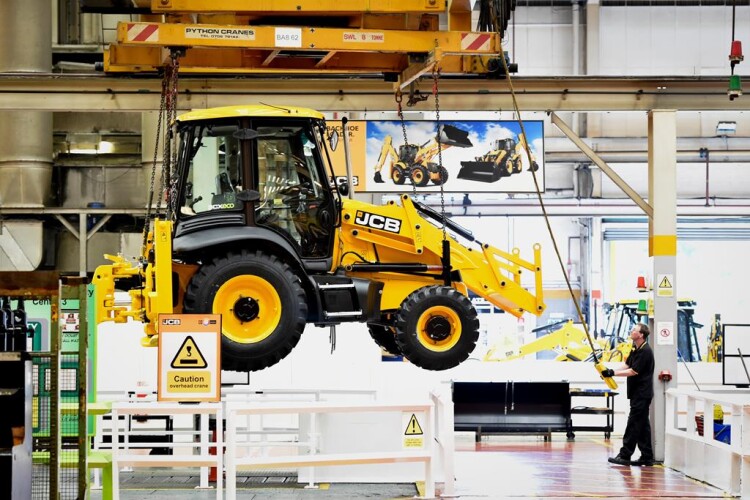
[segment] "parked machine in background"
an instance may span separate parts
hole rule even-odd
[[[594,361],[594,356],[584,331],[570,320],[565,320],[535,328],[532,332],[546,334],[511,351],[500,353],[494,348],[489,349],[484,359],[488,361],[508,361],[543,352],[550,351],[556,354],[555,361]],[[648,322],[649,310],[638,310],[639,300],[624,300],[613,304],[605,304],[606,323],[604,328],[595,333],[594,343],[597,357],[606,362],[624,361],[630,353],[632,346],[629,336],[631,330],[637,322]],[[703,325],[694,321],[695,301],[684,299],[678,301],[678,351],[685,361],[701,361],[697,332]]]
[[[444,184],[449,179],[449,173],[447,168],[434,162],[435,157],[441,152],[451,147],[469,148],[473,145],[468,136],[468,132],[464,130],[448,124],[441,124],[435,137],[420,146],[413,144],[406,144],[400,145],[396,153],[391,135],[385,137],[375,169],[374,182],[383,183],[381,171],[388,157],[390,160],[390,178],[396,185],[402,185],[408,180],[418,187],[426,186],[431,181],[436,185]]]
[[[708,362],[721,362],[723,358],[723,340],[722,331],[721,314],[715,314],[708,337],[708,344],[706,360]]]

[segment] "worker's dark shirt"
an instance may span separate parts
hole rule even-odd
[[[627,378],[627,399],[641,398],[648,399],[653,398],[653,376],[655,364],[653,352],[648,343],[644,342],[638,349],[634,348],[627,359],[626,364],[638,374]]]

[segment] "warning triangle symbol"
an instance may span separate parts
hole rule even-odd
[[[171,368],[207,368],[207,363],[194,340],[191,336],[187,336],[178,351],[171,363]]]
[[[664,276],[659,285],[659,288],[671,288],[673,287],[667,276]]]
[[[412,415],[405,430],[404,435],[423,435],[423,431],[419,423],[415,414]]]

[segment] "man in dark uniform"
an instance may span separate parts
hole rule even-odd
[[[633,348],[625,364],[617,368],[604,370],[601,376],[627,376],[627,397],[630,401],[630,410],[623,439],[623,444],[618,455],[607,460],[611,463],[621,465],[635,465],[650,466],[654,465],[654,459],[649,412],[650,406],[653,396],[653,377],[655,364],[653,352],[647,341],[650,332],[648,326],[638,322],[629,333],[633,343]],[[639,459],[635,461],[630,461],[637,445],[641,454]]]

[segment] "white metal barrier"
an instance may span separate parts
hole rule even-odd
[[[709,392],[692,390],[670,389],[666,395],[666,422],[665,465],[682,472],[689,476],[716,486],[733,495],[741,494],[743,498],[750,495],[750,393],[745,391]],[[729,443],[722,442],[714,437],[714,414],[713,409],[715,404],[721,405],[724,410],[724,424],[730,426]],[[696,415],[703,414],[703,435],[699,435],[696,424]]]
[[[310,401],[306,402],[269,402],[265,403],[237,402],[226,402],[226,469],[227,499],[236,499],[236,478],[238,469],[257,468],[302,467],[422,462],[425,466],[425,497],[430,498],[435,497],[435,483],[433,469],[436,457],[440,452],[445,472],[446,491],[453,495],[453,452],[452,403],[434,395],[431,400],[421,403],[351,402]],[[316,415],[336,413],[367,413],[372,412],[426,412],[424,448],[393,451],[330,453],[317,453],[317,430]],[[310,415],[310,442],[299,442],[293,453],[281,456],[250,456],[245,452],[238,454],[239,449],[247,450],[267,445],[268,443],[243,440],[243,431],[239,422],[248,415],[284,415]],[[307,454],[300,454],[300,448],[307,448]],[[435,416],[435,410],[440,411],[440,416]],[[435,425],[436,419],[440,426]]]
[[[201,485],[207,484],[208,467],[216,467],[218,472],[223,469],[223,434],[222,430],[223,412],[221,403],[184,404],[149,402],[133,403],[113,403],[112,408],[112,452],[113,498],[119,499],[119,468],[127,467],[201,467],[201,473]],[[174,441],[170,443],[139,443],[139,446],[169,447],[173,449],[173,455],[155,455],[137,454],[130,448],[129,437],[131,433],[127,428],[120,429],[120,415],[151,417],[156,416],[199,415],[199,431],[149,431],[152,432],[198,435],[200,441]],[[222,499],[222,473],[217,473],[216,492],[217,499]],[[215,415],[216,431],[213,440],[209,430],[209,415]],[[190,448],[193,453],[175,453],[176,448]],[[142,434],[148,431],[133,431]],[[120,444],[120,435],[124,436]],[[209,453],[212,448],[214,453]]]

